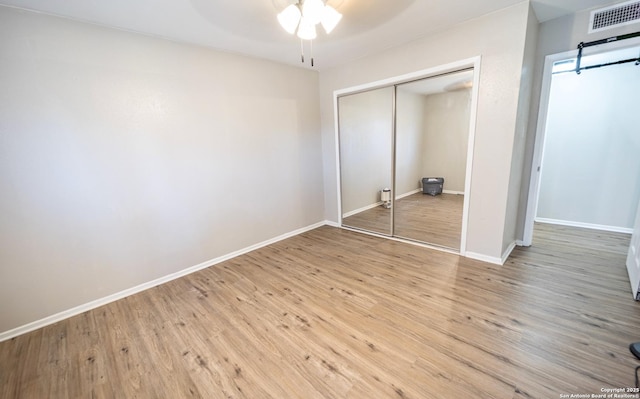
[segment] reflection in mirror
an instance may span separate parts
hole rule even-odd
[[[394,217],[394,236],[459,250],[463,213],[467,153],[470,119],[471,89],[473,78],[473,70],[467,70],[398,85],[396,95],[396,169]],[[444,181],[440,194],[440,177]]]
[[[384,189],[392,189],[393,86],[344,96],[338,98],[339,139],[340,157],[342,225],[388,235],[392,234],[392,216],[390,206],[391,192]]]

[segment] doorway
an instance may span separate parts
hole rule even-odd
[[[631,39],[594,48],[577,61],[578,50],[546,56],[526,218],[523,245],[532,245],[535,222],[553,224],[560,227],[585,228],[594,230],[628,234],[632,232],[640,198],[640,137],[638,130],[637,95],[640,90],[640,63],[635,62],[640,56],[640,39]],[[588,68],[576,74],[576,65]]]
[[[628,63],[584,70],[579,76],[574,70],[577,51],[552,55],[546,57],[541,97],[523,242],[524,246],[531,243],[535,221],[618,232],[631,233],[637,205],[640,198],[640,136],[637,131],[639,120],[635,108],[640,87],[640,65]],[[585,54],[581,61],[583,66],[600,65],[628,57],[640,58],[640,39],[636,39]]]

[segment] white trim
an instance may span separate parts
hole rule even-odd
[[[398,200],[409,196],[420,192],[423,190],[420,188],[417,189],[413,190],[403,194],[396,196],[395,199]]]
[[[24,325],[0,333],[0,342],[10,339],[82,313],[154,287],[198,271],[274,243],[289,238],[325,225],[335,225],[335,223],[327,221],[322,221],[312,225],[298,229],[230,253],[187,268],[182,270],[159,278],[89,302]]]
[[[532,158],[531,172],[529,186],[528,201],[525,216],[525,224],[522,241],[525,246],[532,245],[534,221],[537,211],[539,195],[539,188],[541,172],[541,166],[543,157],[544,139],[545,135],[552,74],[552,71],[554,62],[571,57],[572,51],[545,57],[543,76],[539,106],[536,134],[534,142],[534,152]]]
[[[348,217],[383,205],[383,201],[379,201],[379,202],[362,207],[346,213],[342,215],[342,218],[346,218]],[[419,193],[423,190],[419,188],[414,190],[413,190],[403,194],[396,196],[395,200],[398,200],[412,195],[418,193]],[[443,193],[452,194],[465,194],[462,192],[443,190]]]
[[[459,256],[461,255],[454,250],[449,248],[411,240],[382,234],[370,231],[362,230],[354,228],[347,226],[341,226],[341,228],[347,230],[375,237],[387,239],[394,241],[413,245],[418,246],[429,249],[436,250]]]
[[[632,234],[633,232],[633,228],[620,227],[618,226],[603,225],[588,223],[570,221],[554,219],[536,217],[534,222],[542,223],[558,225],[583,228],[590,229],[613,232]]]
[[[515,242],[516,246],[528,246],[526,245],[525,245],[524,241],[520,240],[516,240]]]
[[[514,241],[509,245],[500,258],[489,256],[482,254],[471,252],[466,252],[466,257],[498,265],[504,265],[506,261],[516,246],[516,242]]]
[[[371,82],[334,91],[334,98],[348,94],[352,94],[373,89],[391,86],[406,82],[455,71],[461,70],[466,68],[475,67],[477,61],[479,65],[480,56],[477,56],[442,65],[413,72],[389,78]]]
[[[365,206],[366,207],[359,208],[352,211],[348,212],[343,215],[342,214],[342,218],[346,218],[364,211],[375,208],[382,205],[383,203],[384,202],[380,201],[379,202]]]
[[[328,220],[325,220],[325,225],[337,228],[340,228],[340,224],[336,222]]]
[[[338,97],[334,92],[334,129],[335,151],[336,168],[337,196],[338,224],[342,225],[342,209],[341,180],[341,174],[340,151],[340,146],[339,139],[340,141],[339,130],[339,116]]]
[[[501,265],[504,265],[514,249],[515,249],[517,243],[515,242],[517,241],[513,241],[507,248],[504,252],[501,259]]]
[[[500,258],[489,256],[486,255],[468,251],[467,250],[466,257],[477,260],[481,261],[498,265],[503,265],[502,259]]]
[[[460,191],[444,190],[443,189],[443,193],[446,194],[460,195],[464,195],[464,192]]]
[[[473,57],[474,79],[471,96],[469,127],[469,134],[467,152],[467,157],[465,181],[465,193],[471,193],[471,183],[473,168],[473,157],[475,144],[476,124],[479,93],[481,66],[481,56]],[[461,230],[461,235],[460,254],[466,257],[466,249],[468,226],[468,222],[470,203],[470,195],[465,195],[463,203],[463,216]]]
[[[534,226],[537,211],[539,195],[539,187],[542,171],[542,167],[546,129],[551,87],[552,70],[554,62],[577,57],[578,49],[545,56],[545,60],[538,113],[537,125],[536,132],[529,185],[529,191],[526,210],[522,244],[529,247],[532,243]],[[604,51],[598,46],[589,47],[583,50],[583,55],[596,54],[631,47],[637,47],[640,43],[640,38],[634,38],[623,41],[611,42],[606,43],[607,47]]]

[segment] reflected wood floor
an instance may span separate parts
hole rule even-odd
[[[640,341],[640,305],[632,300],[624,262],[629,235],[538,225],[532,248],[517,248],[503,267],[417,246],[324,226],[0,344],[0,398],[455,398],[559,398],[561,394],[597,394],[601,389],[633,386],[633,368],[640,363],[627,351],[630,342]]]
[[[395,201],[395,227],[394,236],[406,238],[453,249],[458,251],[460,247],[460,239],[461,233],[464,196],[453,194],[443,194],[435,196],[427,195],[420,192]],[[385,234],[390,234],[390,217],[391,210],[379,206],[342,219],[344,225]]]
[[[391,214],[392,210],[389,208],[385,208],[381,205],[352,215],[342,219],[342,224],[346,226],[387,235],[391,235]]]
[[[464,200],[464,195],[448,194],[444,193],[436,196],[426,195],[422,193],[417,193],[403,198],[396,202],[395,225],[394,235],[405,238],[426,242],[432,244],[450,248],[459,251],[462,225],[462,219]]]

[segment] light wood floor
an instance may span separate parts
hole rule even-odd
[[[533,247],[516,249],[505,266],[492,265],[421,247],[329,227],[319,228],[91,311],[0,344],[0,398],[516,398],[559,398],[561,394],[599,394],[601,389],[633,386],[633,368],[640,363],[628,352],[628,344],[640,340],[640,304],[632,301],[624,263],[628,235],[539,225]]]
[[[461,233],[464,195],[444,194],[435,196],[427,195],[420,192],[395,201],[394,229],[393,236],[410,239],[453,249],[459,251]],[[385,234],[391,234],[391,210],[379,206],[342,219],[344,225]]]

